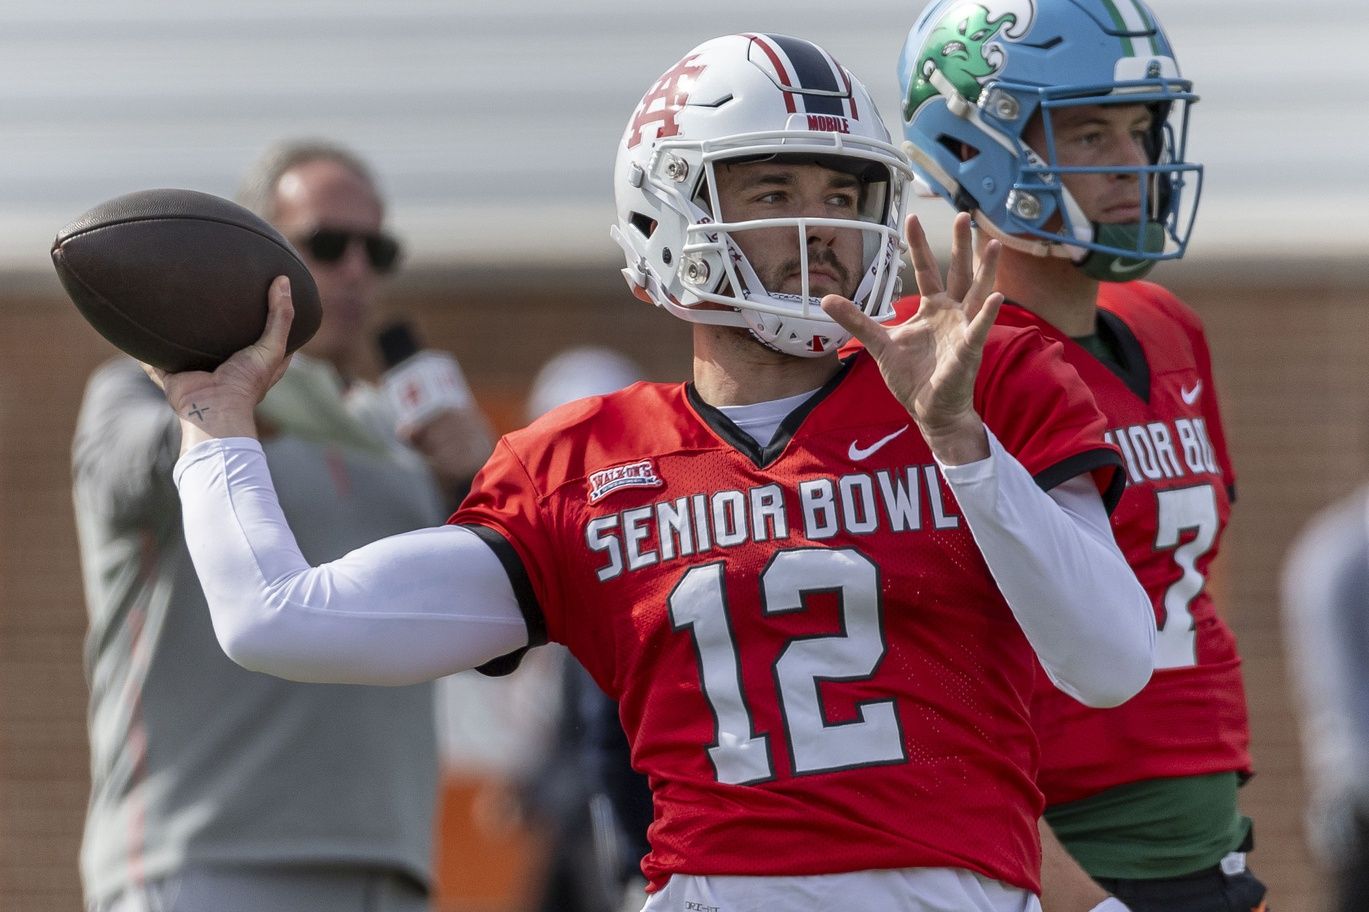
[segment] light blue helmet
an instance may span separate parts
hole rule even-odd
[[[899,63],[905,145],[921,189],[928,188],[975,218],[978,225],[1009,247],[1044,256],[1066,256],[1097,280],[1124,281],[1143,276],[1157,261],[1180,258],[1187,246],[1201,190],[1202,166],[1185,160],[1188,111],[1196,100],[1190,80],[1181,79],[1170,43],[1151,11],[1139,0],[936,0],[922,14],[908,35]],[[1053,118],[1064,107],[1109,104],[1146,104],[1156,114],[1149,143],[1150,165],[1127,167],[1061,167],[1056,160]],[[1061,175],[1073,172],[1136,173],[1141,187],[1142,217],[1132,224],[1092,224],[1062,184]],[[1028,149],[1022,134],[1037,115],[1042,118],[1046,148]]]

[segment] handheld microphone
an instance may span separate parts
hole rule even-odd
[[[413,429],[422,426],[438,413],[448,409],[463,410],[472,407],[473,398],[469,385],[456,359],[448,353],[421,349],[413,330],[407,322],[397,321],[384,328],[377,337],[383,363],[386,368],[381,378],[382,387],[398,419],[400,429]]]

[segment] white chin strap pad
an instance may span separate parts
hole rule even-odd
[[[820,357],[840,348],[851,336],[837,324],[832,322],[773,315],[745,309],[742,314],[748,327],[755,338],[764,345],[785,354],[801,357]]]

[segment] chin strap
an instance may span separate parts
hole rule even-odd
[[[974,214],[977,227],[1009,249],[1041,257],[1069,258],[1086,275],[1098,281],[1125,282],[1143,278],[1157,264],[1155,259],[1133,257],[1121,252],[1093,250],[1086,251],[1065,242],[1026,237],[1004,233],[985,218],[977,209]],[[1129,249],[1150,254],[1161,253],[1164,248],[1164,226],[1148,220],[1140,230],[1135,224],[1093,224],[1094,242],[1124,250]]]
[[[742,315],[753,338],[766,347],[786,355],[798,357],[821,357],[841,347],[851,337],[842,327],[834,322],[785,317],[753,311],[745,311]]]
[[[1039,257],[1049,257],[1066,258],[1077,261],[1080,251],[1078,247],[1061,242],[1032,237],[1025,237],[1004,232],[991,222],[982,211],[977,209],[972,212],[975,226],[1009,249]]]
[[[1133,224],[1103,224],[1094,226],[1095,242],[1115,248],[1130,249],[1149,254],[1163,253],[1165,241],[1164,225],[1153,221],[1147,221],[1139,228]],[[1152,258],[1135,258],[1122,253],[1095,251],[1090,252],[1083,260],[1077,263],[1078,268],[1092,279],[1108,282],[1123,282],[1137,280],[1148,274],[1157,261]]]

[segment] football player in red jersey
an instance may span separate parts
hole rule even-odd
[[[1065,356],[1091,389],[1126,460],[1128,486],[1111,518],[1116,539],[1152,600],[1157,628],[1156,673],[1142,694],[1117,709],[1091,708],[1041,681],[1031,707],[1042,750],[1039,780],[1047,802],[1046,820],[1079,866],[1043,831],[1048,848],[1043,898],[1048,912],[1128,907],[1135,912],[1211,912],[1262,908],[1265,889],[1244,866],[1251,825],[1237,810],[1237,787],[1250,773],[1246,705],[1235,641],[1205,586],[1235,492],[1207,345],[1199,317],[1164,288],[1139,280],[1158,261],[1183,255],[1200,192],[1201,166],[1185,161],[1185,135],[1193,93],[1156,18],[1139,0],[940,0],[925,10],[908,37],[900,64],[906,149],[922,182],[975,220],[981,243],[1002,243],[995,288],[1006,296],[999,324],[1033,328],[1062,344]]]
[[[659,79],[634,112],[618,149],[616,229],[633,292],[692,323],[695,360],[692,383],[645,384],[571,404],[504,438],[449,526],[379,541],[327,566],[308,567],[282,520],[253,435],[250,407],[278,370],[290,311],[284,283],[273,286],[267,334],[213,374],[159,375],[187,430],[177,473],[188,539],[225,651],[251,668],[302,679],[402,683],[476,666],[506,669],[523,649],[550,639],[565,643],[619,706],[635,764],[654,789],[647,910],[943,909],[1026,912],[1039,908],[1036,753],[1028,706],[1038,661],[1055,683],[1089,706],[1122,703],[1149,679],[1155,632],[1148,603],[1111,536],[1105,504],[1119,489],[1121,460],[1085,387],[1038,331],[995,327],[994,244],[975,273],[968,218],[960,221],[945,282],[916,222],[906,229],[924,307],[915,319],[888,329],[908,169],[859,82],[817,45],[781,35],[732,35],[702,44]],[[842,362],[836,351],[852,331],[867,349]]]

